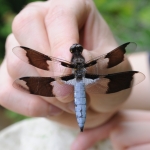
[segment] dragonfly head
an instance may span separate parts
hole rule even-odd
[[[83,47],[79,44],[73,44],[70,48],[70,52],[73,53],[77,53],[75,52],[79,53],[77,52],[82,53],[83,49]]]

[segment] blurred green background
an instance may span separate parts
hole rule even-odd
[[[150,1],[148,0],[125,0],[127,1],[122,0],[118,1],[119,0],[94,0],[95,3],[98,9],[102,15],[109,25],[115,37],[119,44],[121,44],[130,41],[137,43],[138,47],[138,51],[150,51],[149,46],[150,48]],[[5,50],[5,42],[6,38],[11,31],[11,24],[15,15],[27,4],[30,2],[33,2],[33,0],[0,0],[0,53],[0,60],[2,60],[4,56]],[[17,121],[23,119],[24,117],[20,115],[16,115],[16,114],[9,111],[5,111],[6,116],[9,116],[13,121]]]

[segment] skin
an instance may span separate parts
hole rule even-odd
[[[84,56],[87,60],[94,57],[104,54],[117,47],[117,44],[108,26],[95,7],[93,1],[89,0],[74,0],[70,1],[64,0],[50,0],[52,1],[30,3],[15,17],[12,26],[12,34],[8,36],[6,43],[6,55],[1,65],[0,72],[1,77],[0,81],[0,85],[3,85],[3,90],[0,91],[0,103],[3,107],[24,115],[34,117],[46,117],[50,119],[72,127],[78,128],[74,114],[73,94],[64,99],[48,98],[30,95],[17,90],[13,88],[12,84],[14,80],[20,77],[28,75],[44,75],[44,71],[35,68],[25,63],[16,57],[12,52],[12,48],[16,46],[21,45],[35,49],[45,54],[70,61],[71,57],[69,50],[70,46],[75,43],[80,43],[87,50],[84,54]],[[94,128],[87,130],[92,133],[96,133],[99,126],[109,120],[118,110],[129,95],[130,91],[125,91],[111,95],[92,95],[87,92],[87,100],[88,104],[87,117],[85,128]],[[132,68],[127,60],[110,70],[114,72],[130,70]],[[98,140],[93,138],[92,142],[88,143],[86,148]],[[86,137],[86,131],[83,135]]]
[[[110,141],[112,145],[112,149],[115,150],[149,150],[150,148],[150,137],[149,133],[150,129],[150,113],[149,111],[135,110],[125,110],[121,112],[120,112],[116,115],[113,118],[103,125],[92,130],[87,130],[82,134],[79,135],[72,145],[72,150],[78,149],[81,150],[85,150],[89,148],[93,145],[98,141],[105,139],[109,137]]]

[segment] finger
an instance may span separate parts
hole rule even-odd
[[[88,8],[86,4],[86,1],[80,0],[82,1],[77,0],[79,1],[74,0],[70,1],[65,0],[63,1],[60,0],[56,1],[52,0],[49,6],[49,8],[45,21],[47,31],[52,53],[52,55],[59,57],[68,59],[70,62],[71,55],[69,51],[70,46],[75,43],[78,43],[79,41],[79,31],[86,19],[88,14]]]
[[[119,113],[118,117],[120,122],[122,121],[126,122],[124,121],[133,122],[141,122],[142,121],[147,122],[145,121],[149,122],[150,118],[150,112],[146,110],[126,110],[128,111],[123,111]]]
[[[132,147],[125,149],[128,150],[149,150],[150,148],[150,144],[145,144],[147,143],[135,146],[130,146]]]
[[[82,45],[85,45],[85,48],[89,50],[91,50],[91,52],[96,52],[91,54],[96,57],[99,55],[105,54],[106,53],[113,49],[118,45],[116,42],[115,38],[114,38],[112,33],[108,25],[105,21],[101,14],[97,11],[95,4],[90,0],[85,1],[87,2],[90,9],[88,16],[88,17],[85,24],[84,25],[84,29],[80,31],[80,41]]]
[[[31,3],[24,8],[14,19],[12,27],[13,33],[15,36],[20,45],[32,48],[40,51],[46,54],[49,54],[49,43],[45,26],[44,21],[44,17],[46,14],[47,8],[47,4],[44,4],[49,2],[33,2],[35,3]]]
[[[127,147],[131,147],[135,145],[138,145],[148,143],[150,142],[150,133],[149,135],[150,129],[150,123],[148,122],[140,122],[136,123],[130,122],[126,122],[128,123],[122,123],[118,126],[117,127],[113,132],[112,132],[110,137],[111,137],[112,144],[114,149],[117,150],[123,149]]]
[[[113,116],[115,117],[112,117],[112,119],[103,125],[100,126],[95,128],[86,130],[82,133],[80,133],[73,143],[71,147],[71,150],[86,150],[93,146],[95,143],[101,140],[106,139],[109,135],[110,132],[115,125],[115,123],[114,118],[117,116]]]

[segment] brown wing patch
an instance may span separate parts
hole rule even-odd
[[[118,92],[122,90],[128,89],[128,88],[132,87],[133,83],[133,81],[134,77],[133,79],[134,74],[140,73],[137,71],[127,71],[129,72],[124,72],[112,74],[109,74],[104,77],[105,78],[109,79],[108,88],[107,92],[105,93],[113,93]]]
[[[124,59],[124,55],[126,52],[125,48],[127,48],[125,47],[131,43],[129,42],[127,43],[126,43],[118,47],[112,51],[108,53],[105,57],[106,58],[108,58],[109,59],[107,68],[110,68],[115,66],[122,62]]]
[[[53,93],[53,85],[52,87],[51,82],[56,81],[53,78],[49,77],[23,77],[19,79],[14,82],[13,86],[17,89],[21,90],[21,91],[36,95],[44,96],[49,97],[54,97],[55,95]]]
[[[22,48],[26,51],[26,55],[28,59],[29,63],[30,64],[38,68],[45,70],[49,70],[48,66],[47,61],[51,61],[50,57],[48,57],[48,56],[43,54],[39,52],[22,46],[20,47]]]

